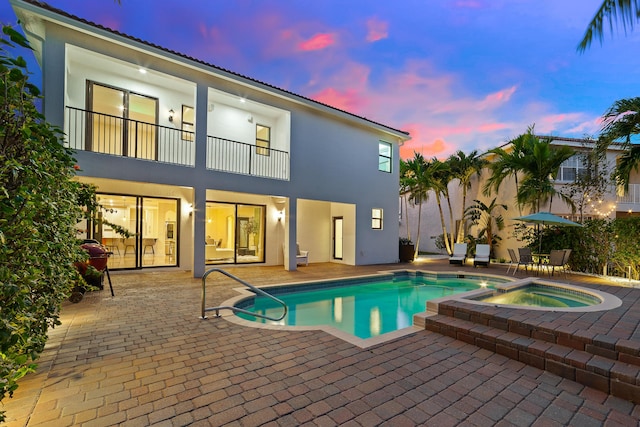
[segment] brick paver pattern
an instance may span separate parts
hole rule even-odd
[[[218,318],[199,319],[201,280],[191,278],[189,272],[155,271],[112,274],[115,298],[106,290],[88,293],[79,304],[65,303],[61,315],[62,325],[52,330],[37,372],[24,378],[14,397],[3,402],[8,416],[8,426],[144,426],[148,425],[239,426],[373,426],[377,425],[400,426],[420,425],[439,426],[638,426],[640,406],[478,347],[433,332],[422,331],[363,350],[322,331],[285,331],[250,328]],[[367,274],[380,270],[413,267],[409,265],[352,267],[333,264],[316,264],[288,273],[280,267],[227,268],[232,273],[255,285]],[[207,306],[213,306],[235,295],[237,285],[221,276],[209,280]],[[424,269],[448,269],[446,262],[424,265]],[[491,267],[489,273],[504,273],[505,267]]]

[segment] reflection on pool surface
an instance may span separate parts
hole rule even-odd
[[[537,307],[557,308],[580,307],[585,307],[599,304],[603,301],[595,296],[587,293],[565,288],[535,284],[531,284],[524,287],[511,290],[488,297],[478,298],[478,301],[497,304]]]
[[[316,283],[312,285],[301,285],[278,288],[268,288],[268,292],[285,302],[288,307],[288,314],[282,321],[274,322],[239,313],[235,315],[245,319],[270,324],[299,326],[327,325],[364,339],[411,326],[414,314],[426,311],[426,301],[434,299],[488,287],[493,288],[493,284],[506,282],[505,280],[489,277],[460,278],[454,277],[440,278],[406,274],[398,277],[387,277],[383,280],[377,279],[350,281]],[[282,313],[282,307],[273,301],[261,296],[255,296],[242,301],[237,306],[258,313],[276,317]]]

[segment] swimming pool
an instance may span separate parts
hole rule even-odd
[[[257,318],[240,313],[235,315],[247,320],[274,325],[304,326],[323,325],[335,328],[362,339],[366,339],[408,327],[413,324],[413,314],[426,311],[426,301],[459,294],[484,288],[492,288],[497,284],[509,280],[490,276],[447,274],[425,274],[421,272],[404,272],[393,274],[364,278],[288,286],[270,287],[268,292],[285,302],[289,311],[283,320],[276,322]],[[260,296],[252,296],[235,304],[235,306],[257,313],[273,317],[279,316],[282,312],[282,307],[268,298]]]

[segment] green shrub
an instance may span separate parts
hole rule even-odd
[[[35,368],[34,363],[44,349],[48,328],[59,324],[58,315],[61,303],[68,295],[78,276],[72,262],[84,258],[76,237],[75,226],[82,215],[77,198],[82,184],[73,180],[75,162],[70,151],[62,146],[62,133],[45,122],[35,105],[39,97],[39,89],[29,82],[26,63],[22,57],[11,57],[5,47],[15,45],[28,48],[26,39],[10,27],[4,27],[0,42],[0,182],[0,401],[7,396],[11,396],[17,387],[17,380]],[[5,418],[0,412],[0,422]]]

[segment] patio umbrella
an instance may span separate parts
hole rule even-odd
[[[513,218],[515,220],[522,221],[526,223],[546,225],[567,226],[575,226],[582,227],[582,224],[577,223],[566,219],[548,212],[537,212],[529,215]],[[539,252],[541,252],[542,239],[542,235],[540,232]]]

